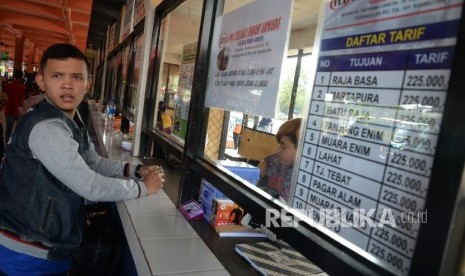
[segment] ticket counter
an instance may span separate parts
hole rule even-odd
[[[465,129],[462,110],[465,103],[461,74],[465,67],[465,33],[463,0],[439,1],[307,1],[301,9],[303,1],[283,1],[272,10],[268,1],[203,1],[201,16],[193,18],[193,10],[188,8],[194,1],[165,0],[154,9],[153,29],[146,29],[145,35],[150,38],[144,46],[144,57],[149,62],[138,110],[137,133],[140,137],[135,155],[152,157],[154,144],[160,144],[181,161],[182,171],[177,204],[198,199],[202,180],[206,180],[265,224],[268,210],[277,210],[299,221],[299,228],[271,224],[270,229],[304,255],[332,275],[452,275],[459,270],[463,248],[464,212],[463,203],[465,150],[463,145]],[[274,199],[250,183],[241,180],[216,164],[224,150],[222,140],[227,134],[227,112],[234,112],[272,118],[280,88],[282,60],[296,52],[300,53],[290,98],[297,99],[300,68],[311,68],[305,75],[305,105],[299,105],[299,115],[304,119],[294,176],[291,203],[286,204]],[[179,122],[176,135],[182,139],[170,139],[155,129],[157,104],[163,97],[165,63],[180,64],[175,121]],[[288,119],[293,117],[292,100],[288,110],[278,110]],[[184,44],[168,48],[182,32]],[[315,5],[311,9],[314,13],[299,17],[309,4]]]
[[[125,271],[131,275],[154,275],[178,273],[177,275],[230,275],[218,259],[207,246],[194,229],[179,212],[173,201],[169,198],[165,191],[161,191],[155,194],[144,198],[124,201],[116,203],[117,211],[128,247],[129,251],[122,254],[127,257],[123,261],[126,266]],[[104,116],[93,103],[92,103],[89,107],[89,117],[102,155],[106,156],[111,159],[135,162],[146,161],[131,156],[130,152],[122,150],[121,146],[122,138],[122,132],[115,132],[104,125]],[[167,173],[165,186],[177,186],[176,178]]]

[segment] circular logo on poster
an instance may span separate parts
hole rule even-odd
[[[229,57],[230,51],[228,47],[224,47],[219,53],[217,57],[217,66],[218,70],[223,71],[225,71],[227,68],[229,61]]]
[[[220,49],[225,48],[227,46],[228,42],[228,37],[227,33],[222,33],[219,40],[219,45],[218,45]]]
[[[345,7],[351,2],[354,0],[332,0],[330,3],[330,9],[332,10],[336,10],[341,9]]]

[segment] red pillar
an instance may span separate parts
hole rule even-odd
[[[15,50],[14,65],[14,69],[17,69],[22,70],[23,55],[24,49],[24,37],[16,37],[15,44]]]

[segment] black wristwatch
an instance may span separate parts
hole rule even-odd
[[[141,174],[140,176],[140,171],[141,167],[143,167],[142,163],[141,165],[140,163],[138,166],[137,164],[134,175],[138,178],[142,178]]]

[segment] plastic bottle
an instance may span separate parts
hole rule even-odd
[[[107,103],[105,110],[105,126],[108,126],[109,125],[109,121],[110,107],[109,103]]]
[[[108,104],[107,103],[107,107],[106,112],[107,110],[108,125],[109,127],[113,127],[114,123],[114,119],[116,111],[116,108],[113,100],[110,100]]]

